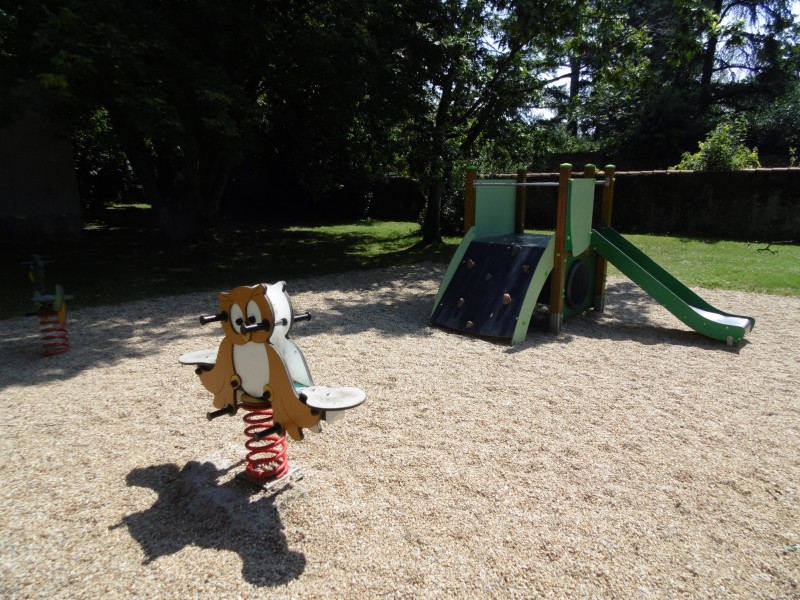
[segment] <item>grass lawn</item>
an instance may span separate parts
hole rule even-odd
[[[625,235],[626,238],[686,285],[713,288],[747,291],[800,297],[800,246],[782,245],[767,247],[767,243],[754,243],[727,241],[691,239],[676,237],[645,235]],[[608,273],[619,274],[616,269],[610,268]]]
[[[215,230],[213,240],[178,248],[165,246],[150,225],[149,210],[128,207],[105,210],[102,220],[93,220],[87,225],[83,243],[49,245],[35,244],[5,246],[0,271],[5,284],[0,291],[0,318],[19,316],[34,309],[30,300],[33,288],[21,263],[35,253],[46,261],[54,261],[44,267],[46,292],[57,282],[74,298],[69,307],[106,305],[132,300],[207,290],[226,290],[239,285],[286,280],[330,273],[431,260],[448,262],[459,239],[450,239],[439,248],[420,247],[419,226],[415,223],[365,222],[348,225],[309,226],[283,226],[259,223],[223,223]]]
[[[405,222],[363,222],[341,225],[294,225],[221,223],[212,240],[178,248],[164,247],[150,224],[150,210],[139,206],[110,207],[88,222],[83,243],[50,245],[36,244],[5,246],[1,268],[4,285],[0,291],[0,318],[19,316],[31,310],[32,286],[21,263],[35,253],[54,262],[45,266],[47,291],[57,282],[74,297],[71,307],[112,304],[130,300],[208,290],[226,290],[239,285],[339,272],[431,260],[447,263],[461,238],[446,238],[443,247],[422,247],[418,224]],[[766,245],[630,234],[627,238],[687,285],[800,296],[800,246],[774,246],[770,251],[758,251]]]

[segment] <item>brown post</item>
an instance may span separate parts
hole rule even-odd
[[[563,315],[563,297],[565,280],[566,260],[566,242],[571,164],[565,163],[560,165],[556,227],[555,234],[554,262],[551,281],[550,316],[550,330],[556,334],[560,331]]]
[[[524,234],[526,210],[526,187],[523,185],[518,185],[516,189],[516,203],[515,226],[515,234]],[[523,167],[517,168],[517,175],[516,180],[517,184],[523,184],[526,182],[527,168]]]
[[[592,164],[586,164],[584,168],[584,172],[583,177],[586,178],[594,178],[596,174],[596,166]]]
[[[613,198],[615,174],[615,165],[606,165],[604,172],[605,178],[602,199],[601,216],[600,223],[601,227],[609,227],[611,223],[611,217],[613,205]],[[603,313],[606,299],[607,260],[598,253],[596,260],[595,294],[594,309]]]
[[[466,168],[465,191],[464,220],[464,234],[475,225],[476,201],[476,196],[475,183],[477,175],[477,167],[471,166]]]

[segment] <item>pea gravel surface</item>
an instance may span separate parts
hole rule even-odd
[[[721,598],[800,598],[800,299],[722,291],[697,290],[708,302],[724,310],[756,317],[756,326],[740,347],[730,348],[692,332],[625,278],[610,279],[607,310],[567,320],[559,337],[533,327],[525,342],[515,347],[431,328],[427,322],[444,267],[428,264],[288,281],[295,309],[314,316],[292,331],[318,385],[361,387],[368,401],[302,442],[288,442],[289,463],[301,470],[271,491],[259,490],[237,477],[244,459],[242,414],[207,421],[212,400],[190,368],[177,363],[181,353],[216,347],[223,334],[218,324],[199,326],[197,316],[217,312],[216,291],[99,308],[75,308],[69,314],[70,352],[43,359],[35,318],[0,321],[0,501],[0,595],[4,598],[475,598]]]

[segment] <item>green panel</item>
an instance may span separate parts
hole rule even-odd
[[[441,283],[433,305],[432,315],[439,303],[463,258],[470,244],[475,238],[475,227],[471,227],[467,232],[455,252]]]
[[[583,253],[591,244],[592,219],[595,187],[595,179],[576,179],[570,180],[567,238],[567,250],[571,250],[576,255]]]
[[[476,238],[481,238],[514,233],[515,229],[516,199],[516,187],[513,180],[480,180],[480,184],[506,184],[504,185],[476,185],[476,197],[475,220]]]
[[[718,310],[703,300],[696,294],[666,271],[612,228],[603,226],[599,231],[593,230],[591,236],[592,244],[598,252],[675,316],[695,331],[710,338],[739,343],[754,324],[754,318],[735,315]]]
[[[555,236],[551,236],[545,249],[544,253],[538,263],[525,296],[512,339],[512,345],[519,343],[525,340],[527,333],[538,298],[545,283],[553,268],[554,260]]]

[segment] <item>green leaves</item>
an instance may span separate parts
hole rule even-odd
[[[714,130],[710,132],[706,139],[698,144],[698,152],[691,154],[687,152],[683,154],[681,162],[672,169],[681,170],[726,171],[760,167],[757,149],[749,149],[744,144],[746,134],[745,125],[741,120],[735,121],[726,120],[718,125]]]

